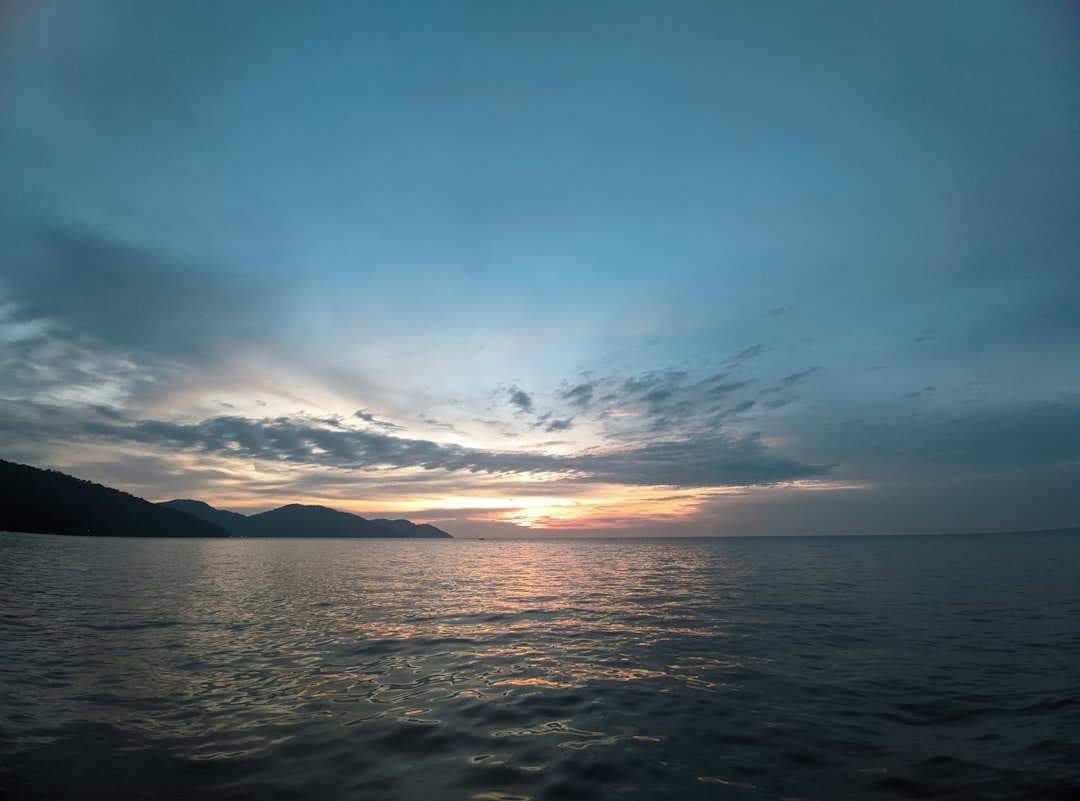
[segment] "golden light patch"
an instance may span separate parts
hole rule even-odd
[[[591,494],[578,497],[516,499],[518,503],[511,511],[492,517],[494,521],[511,523],[520,527],[536,530],[588,529],[615,529],[652,521],[672,522],[690,519],[709,495],[698,490],[675,490],[653,487],[624,487],[593,485]]]

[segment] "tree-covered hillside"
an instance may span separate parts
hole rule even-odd
[[[228,537],[227,532],[219,526],[181,511],[160,506],[118,490],[73,477],[63,473],[0,460],[0,530],[92,536],[193,537]]]

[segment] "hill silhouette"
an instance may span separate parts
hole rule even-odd
[[[316,505],[289,504],[267,512],[249,516],[214,508],[200,501],[188,499],[177,499],[159,504],[200,517],[222,527],[234,537],[385,538],[451,538],[450,534],[428,524],[415,524],[407,520],[367,519],[357,515]]]
[[[228,537],[227,531],[214,523],[176,509],[166,508],[121,491],[87,481],[59,472],[0,460],[0,530],[90,536],[201,537]]]
[[[248,536],[247,523],[248,519],[245,515],[229,511],[216,509],[202,501],[186,499],[177,499],[157,504],[158,506],[178,510],[215,524],[221,527],[232,537]]]

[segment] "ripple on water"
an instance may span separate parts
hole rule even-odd
[[[0,572],[0,630],[0,799],[330,798],[417,801],[431,799],[746,799],[1080,798],[1080,654],[1073,580],[1080,568],[1076,545],[1025,541],[1023,548],[986,543],[881,540],[483,543],[363,542],[132,542],[4,535],[11,570]]]

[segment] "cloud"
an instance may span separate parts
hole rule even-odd
[[[511,387],[508,391],[510,396],[510,403],[514,406],[521,412],[527,413],[533,411],[533,399],[529,394],[515,387]]]
[[[23,320],[47,320],[56,336],[74,336],[117,347],[130,354],[147,354],[195,361],[210,358],[224,346],[263,327],[251,312],[257,300],[266,303],[266,296],[225,273],[186,263],[163,251],[130,243],[105,231],[71,225],[40,225],[31,238],[7,256],[13,261],[6,273],[6,291]],[[273,314],[264,304],[262,315]]]
[[[816,366],[809,369],[791,374],[781,379],[779,384],[785,387],[787,387],[799,382],[821,369]]]
[[[570,430],[573,426],[573,419],[566,419],[554,418],[553,413],[549,412],[538,416],[532,427],[534,429],[541,429],[547,433]]]
[[[0,373],[4,378],[0,385],[0,398],[45,403],[68,403],[117,405],[129,399],[134,392],[149,390],[155,377],[125,355],[77,332],[65,332],[50,320],[23,318],[16,312],[5,318],[0,318]]]
[[[547,423],[544,427],[544,431],[549,433],[559,431],[563,431],[571,429],[573,426],[573,419],[555,419]]]
[[[583,382],[567,388],[558,393],[558,397],[581,409],[588,409],[591,405],[593,401],[593,396],[597,386],[597,382]]]
[[[354,417],[368,423],[390,430],[404,430],[404,426],[377,419],[374,415],[363,410],[359,410],[354,413]]]
[[[589,480],[638,485],[665,485],[681,487],[715,487],[765,485],[827,475],[834,466],[804,464],[771,454],[756,434],[737,437],[718,435],[688,440],[660,441],[610,454],[576,457]]]
[[[758,396],[765,396],[785,392],[819,370],[821,368],[816,366],[806,370],[790,374],[782,378],[775,384],[761,390]],[[783,398],[762,402],[761,406],[767,409],[777,409],[788,405],[795,401],[795,396],[787,396]]]
[[[737,365],[755,358],[765,352],[767,348],[764,344],[755,344],[740,351],[726,360],[725,364],[732,365]]]
[[[709,434],[716,431],[725,419],[748,410],[753,404],[733,403],[733,395],[752,384],[751,380],[735,379],[727,373],[717,373],[696,381],[684,370],[669,369],[661,371],[650,371],[619,381],[613,379],[608,382],[614,386],[607,396],[620,408],[634,408],[638,410],[638,417],[650,432],[656,433],[693,432]]]
[[[624,447],[603,452],[562,456],[536,452],[487,450],[397,436],[365,428],[355,428],[343,417],[295,416],[255,419],[225,414],[196,422],[153,420],[126,421],[116,410],[86,409],[81,416],[53,406],[14,414],[0,407],[0,420],[25,434],[28,428],[42,436],[136,444],[156,452],[176,450],[244,460],[258,460],[298,466],[340,468],[370,473],[391,470],[415,469],[505,475],[543,475],[625,485],[666,485],[684,487],[738,486],[775,483],[828,474],[830,466],[804,464],[774,455],[753,435],[674,439]],[[0,435],[14,433],[0,429]]]

